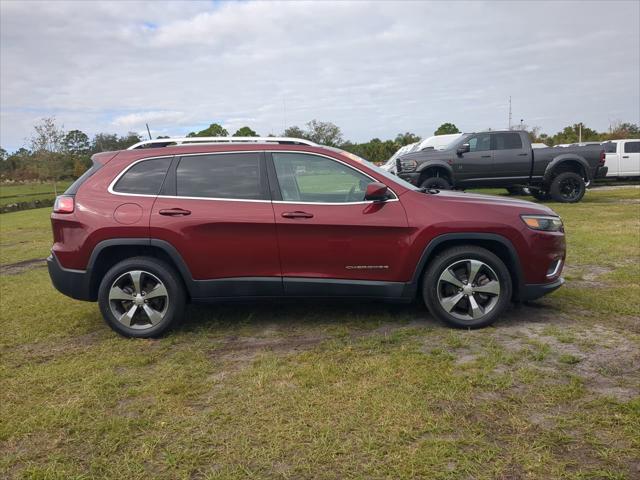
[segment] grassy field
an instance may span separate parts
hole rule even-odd
[[[13,203],[26,202],[37,200],[46,200],[55,198],[55,194],[54,190],[57,189],[58,194],[63,193],[71,183],[70,181],[61,181],[56,184],[55,189],[53,183],[29,183],[13,185],[11,184],[0,184],[0,207]]]
[[[588,479],[640,479],[640,189],[590,191],[583,202],[573,205],[551,205],[565,220],[568,239],[567,285],[552,295],[530,305],[514,306],[496,326],[478,331],[449,330],[431,318],[419,304],[407,306],[361,303],[279,303],[189,307],[184,325],[161,340],[127,340],[106,328],[95,304],[76,302],[55,292],[42,262],[50,246],[49,208],[0,215],[0,359],[0,478],[141,478],[261,478]]]

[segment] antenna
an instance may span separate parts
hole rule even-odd
[[[148,124],[148,123],[145,124],[146,126],[150,141],[151,139],[152,141],[152,138]]]
[[[511,130],[512,126],[512,105],[511,96],[509,96],[509,104],[508,123],[508,129]]]

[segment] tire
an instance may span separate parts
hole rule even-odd
[[[134,257],[117,263],[106,274],[99,285],[98,299],[100,310],[107,324],[116,332],[126,337],[147,338],[160,336],[180,320],[183,312],[186,300],[184,287],[177,272],[163,261],[149,257]]]
[[[546,201],[550,199],[551,198],[549,194],[546,190],[538,189],[531,189],[530,191],[532,196],[536,199],[540,201]]]
[[[584,196],[586,189],[586,185],[582,176],[574,172],[564,172],[557,175],[553,180],[550,187],[550,194],[553,199],[554,200],[561,203],[575,203],[580,201]]]
[[[512,291],[511,277],[507,268],[500,258],[484,248],[473,246],[461,246],[449,249],[441,253],[431,262],[424,275],[422,287],[423,298],[432,315],[451,326],[458,328],[480,328],[492,324],[505,310],[510,303]],[[467,281],[473,267],[475,271],[473,281]],[[481,287],[484,291],[478,291]]]
[[[451,185],[446,177],[429,177],[422,182],[420,186],[422,188],[428,189],[449,190],[451,189]]]

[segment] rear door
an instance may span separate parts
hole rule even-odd
[[[456,184],[466,184],[483,185],[487,183],[493,175],[493,157],[491,149],[491,138],[489,133],[480,133],[467,138],[464,143],[468,143],[470,147],[470,151],[462,154],[457,154],[454,158],[453,163],[453,167],[455,174]]]
[[[282,292],[273,208],[270,200],[264,152],[245,152],[186,155],[175,159],[162,192],[154,204],[151,217],[151,237],[166,241],[176,248],[188,266],[194,279],[204,281],[202,296],[276,295]]]
[[[640,176],[640,140],[626,140],[622,146],[622,151],[620,154],[620,176]]]
[[[327,156],[300,152],[271,152],[270,183],[274,189],[272,193],[285,291],[289,295],[394,295],[385,290],[389,285],[375,282],[400,282],[401,269],[411,234],[404,209],[394,193],[386,202],[364,201],[366,185],[375,180],[345,163]],[[398,284],[398,294],[402,284]],[[374,282],[363,286],[368,281]]]
[[[532,159],[532,152],[529,145],[523,145],[522,139],[520,134],[516,132],[503,132],[492,134],[493,170],[495,178],[497,176],[496,184],[503,184],[507,185],[515,183],[522,183],[527,182],[531,173]]]

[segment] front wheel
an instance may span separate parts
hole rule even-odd
[[[553,180],[550,187],[550,192],[551,196],[555,201],[563,203],[575,203],[580,201],[585,194],[586,186],[585,182],[581,175],[574,172],[564,172],[557,175]]]
[[[451,186],[447,178],[441,177],[429,177],[422,182],[420,186],[422,188],[427,189],[450,190]]]
[[[424,300],[430,312],[437,318],[452,326],[460,328],[480,328],[492,324],[504,311],[510,302],[512,289],[510,273],[502,260],[486,249],[474,246],[463,246],[449,249],[440,254],[433,260],[425,273],[422,290]]]
[[[148,257],[136,257],[120,261],[108,271],[100,284],[98,298],[99,306],[105,320],[112,329],[124,336],[131,337],[146,338],[160,336],[180,319],[185,303],[185,292],[177,273],[167,264],[157,259]]]

